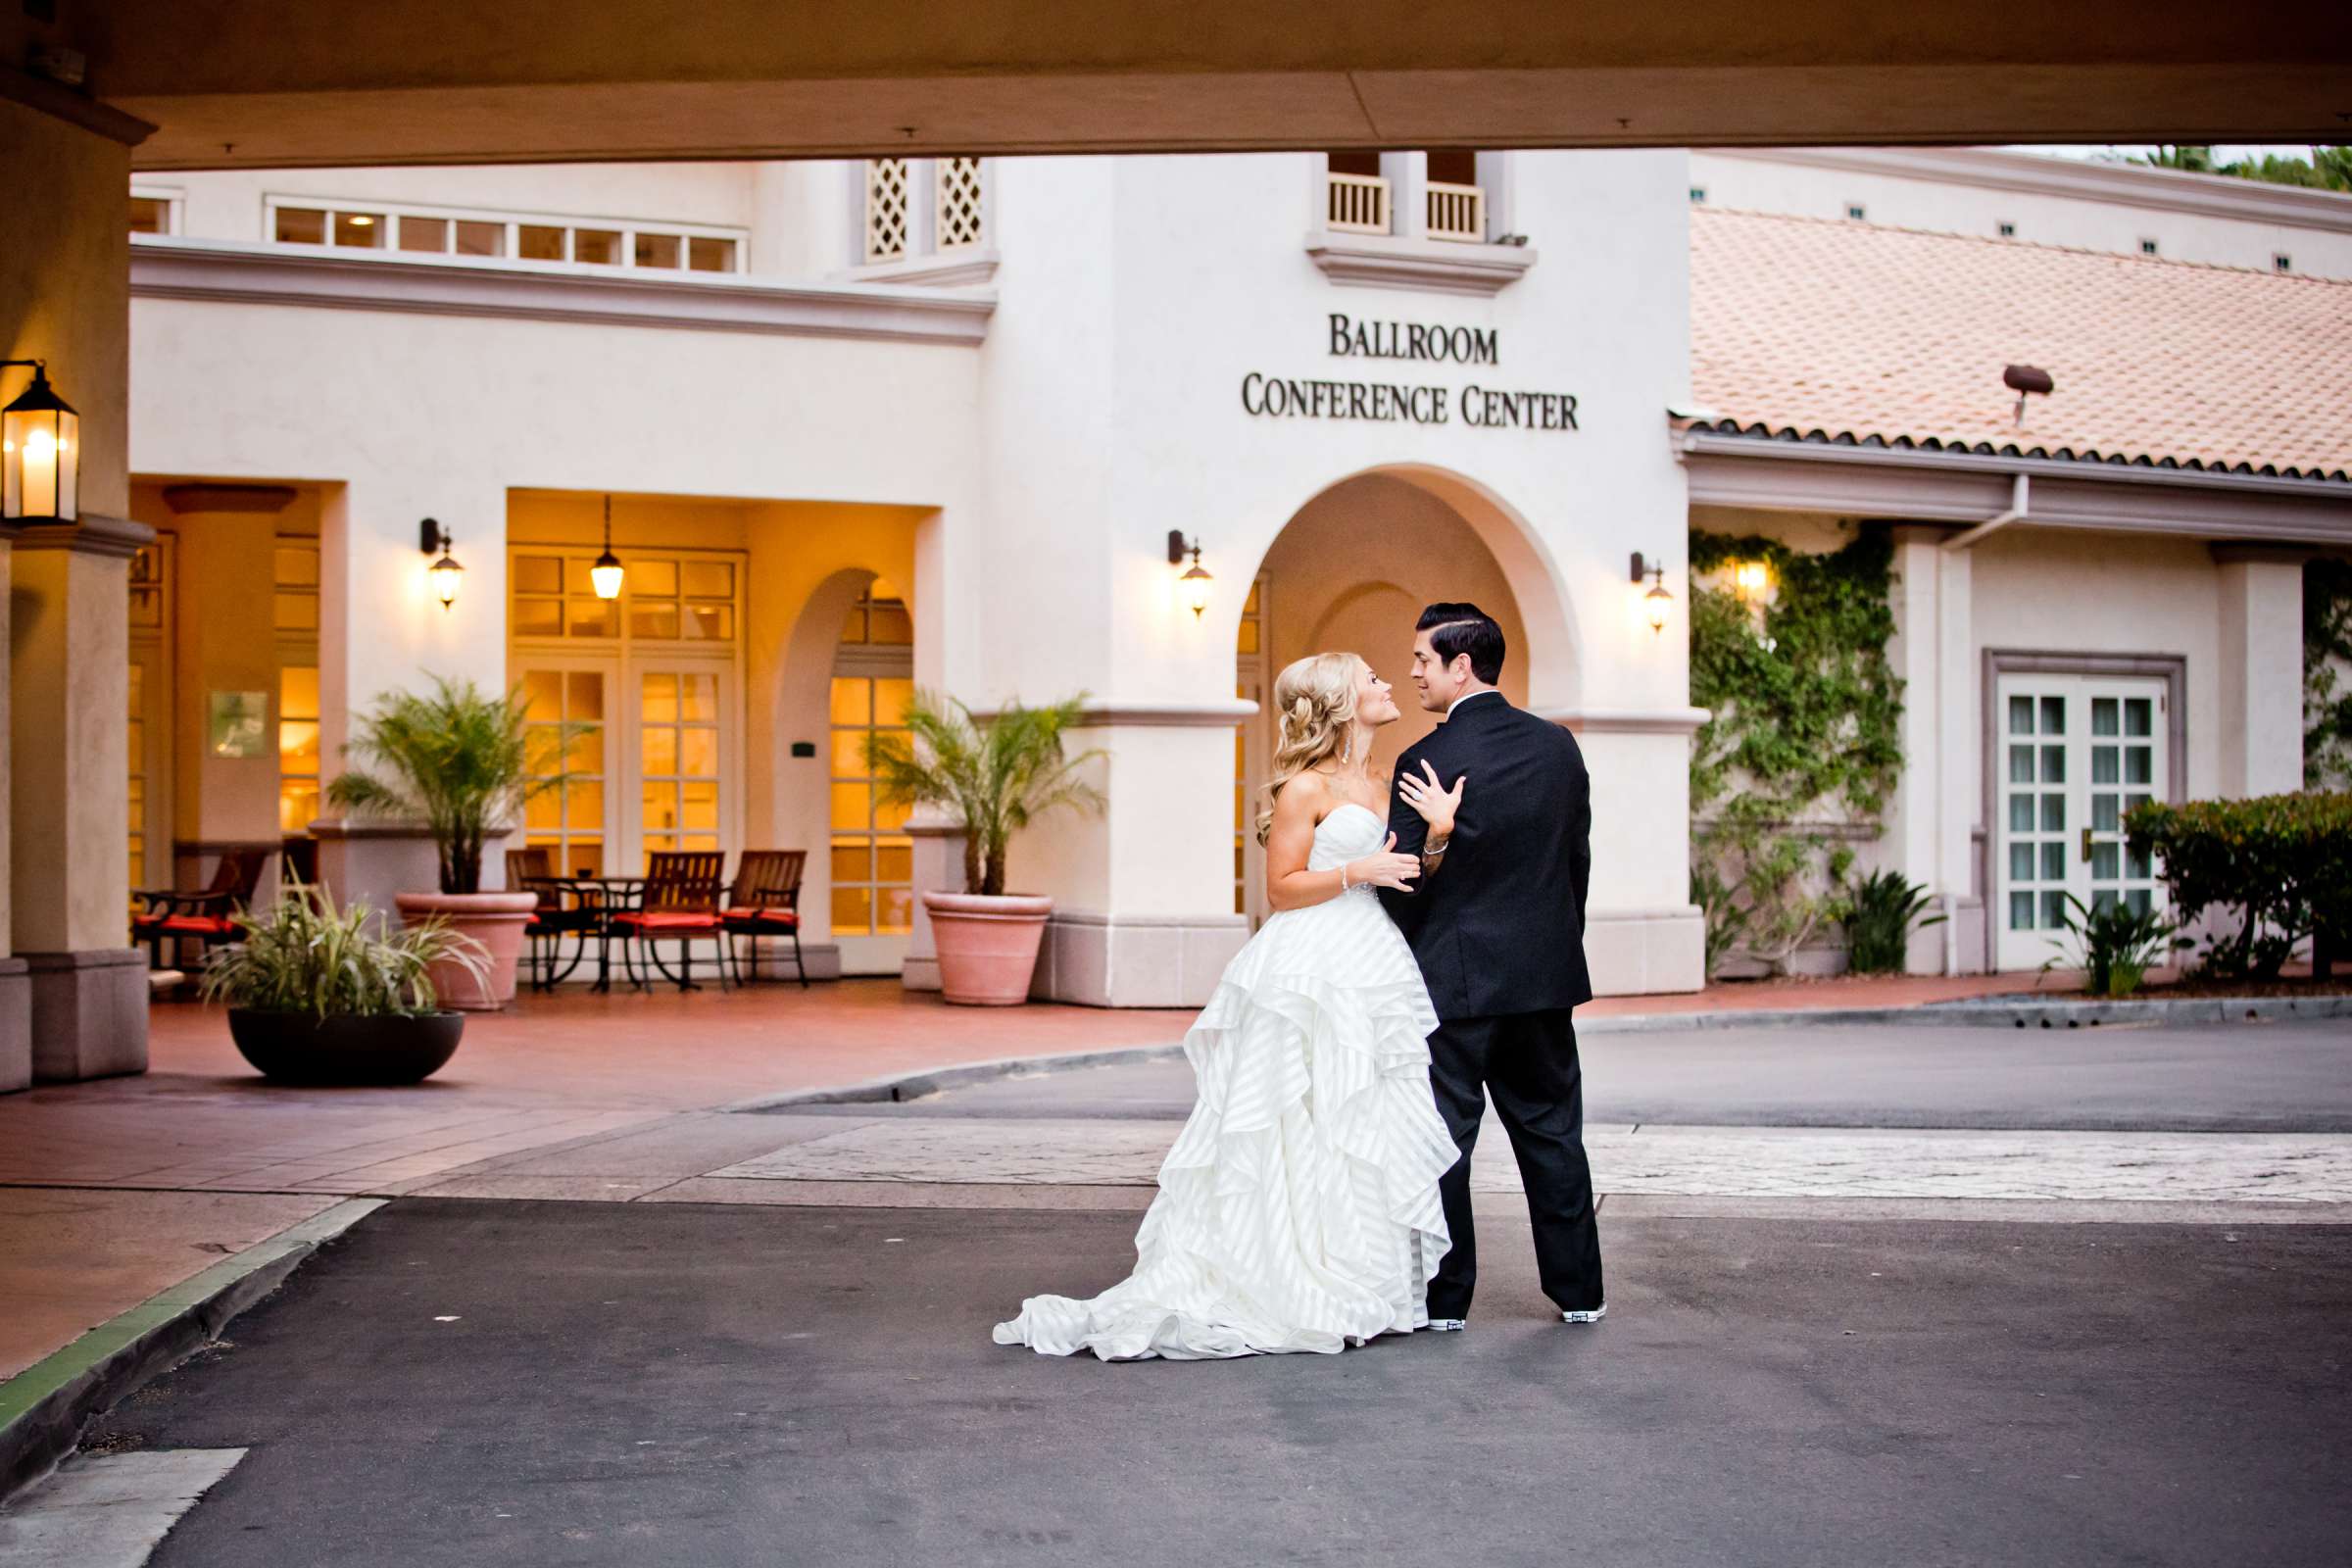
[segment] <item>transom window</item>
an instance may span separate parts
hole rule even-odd
[[[513,556],[511,632],[517,638],[553,638],[593,643],[619,640],[625,624],[629,641],[723,644],[735,640],[739,619],[737,562],[727,558],[631,552],[624,558],[625,574],[621,598],[611,601],[596,598],[590,574],[595,556],[584,549],[563,553],[522,551]]]
[[[268,207],[268,231],[275,242],[395,253],[405,260],[432,258],[501,258],[600,269],[627,268],[677,272],[733,273],[742,271],[748,234],[742,228],[618,220],[576,220],[385,203],[344,204],[271,198]]]
[[[904,935],[911,930],[912,841],[903,832],[909,808],[881,802],[865,759],[865,741],[876,733],[904,733],[904,711],[912,694],[911,663],[912,624],[906,603],[885,580],[875,579],[848,612],[835,661],[830,699],[830,837],[833,929],[837,935]]]

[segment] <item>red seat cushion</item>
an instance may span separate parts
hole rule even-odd
[[[725,910],[724,918],[727,923],[746,925],[756,924],[797,927],[800,919],[797,910],[787,907],[770,906],[766,907],[745,906]]]
[[[717,917],[710,911],[626,911],[613,915],[612,923],[649,931],[716,931]]]
[[[235,934],[236,927],[230,917],[212,915],[172,915],[162,921],[162,929],[170,934],[198,937],[225,937]]]

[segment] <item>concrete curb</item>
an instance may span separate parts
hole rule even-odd
[[[1051,1073],[1095,1067],[1182,1059],[1182,1046],[1173,1044],[993,1059],[898,1077],[871,1080],[853,1085],[754,1098],[720,1106],[721,1112],[758,1114],[783,1112],[808,1105],[905,1102],[949,1090],[1014,1076]]]
[[[388,1201],[382,1199],[358,1199],[341,1202],[198,1273],[93,1329],[0,1386],[0,1499],[5,1499],[43,1476],[74,1450],[90,1420],[219,1335],[229,1321],[268,1296],[322,1245]]]
[[[2034,1001],[2023,994],[1896,1007],[1730,1010],[1614,1015],[1578,1020],[1579,1036],[1822,1026],[1868,1027],[1934,1025],[1995,1028],[2073,1028],[2130,1024],[2201,1024],[2352,1017],[2352,997]],[[1181,1058],[1180,1044],[1002,1058],[844,1086],[749,1099],[717,1107],[727,1113],[773,1114],[812,1105],[899,1102],[1004,1078]]]

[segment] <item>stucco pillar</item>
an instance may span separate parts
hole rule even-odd
[[[1249,938],[1248,917],[1233,911],[1233,869],[1229,855],[1203,856],[1200,846],[1229,842],[1233,829],[1234,725],[1254,711],[1251,704],[1232,702],[1101,705],[1089,710],[1088,727],[1070,733],[1072,754],[1099,748],[1106,754],[1094,776],[1109,805],[1101,818],[1058,812],[1036,824],[1012,843],[1010,872],[1016,890],[1051,887],[1057,895],[1031,990],[1033,998],[1110,1006],[1199,1006],[1206,1002],[1224,968]]]
[[[1927,525],[1897,524],[1890,529],[1894,547],[1892,604],[1896,629],[1887,651],[1893,673],[1903,682],[1903,711],[1897,727],[1903,762],[1887,804],[1882,839],[1863,853],[1872,867],[1893,870],[1921,885],[1955,918],[1974,891],[1967,877],[1949,883],[1942,850],[1941,774],[1943,681],[1940,608],[1943,591],[1941,543],[1950,530]],[[1938,973],[1946,966],[1947,947],[1961,932],[1931,925],[1914,931],[1905,959],[1908,973]]]
[[[1915,734],[1931,743],[1916,755],[1915,771],[1932,769],[1935,782],[1933,888],[1949,918],[1945,927],[1933,928],[1949,953],[1953,973],[1981,973],[1989,965],[1990,936],[1984,913],[1982,847],[1989,825],[1984,819],[1983,740],[1984,693],[1973,628],[1973,559],[1967,551],[1937,548],[1934,594],[1936,640],[1932,715]],[[1915,690],[1906,694],[1906,704],[1925,701],[1928,694]],[[1912,798],[1924,806],[1923,794]]]
[[[38,525],[18,534],[11,590],[11,918],[14,946],[29,966],[33,1079],[52,1083],[144,1070],[148,1058],[144,956],[128,946],[127,751],[128,652],[127,561],[153,531],[138,523],[84,513],[78,524]]]
[[[17,537],[8,585],[8,845],[6,928],[16,961],[0,962],[0,1088],[143,1069],[147,1061],[146,992],[141,954],[127,945],[127,557],[150,531],[127,520],[128,238],[122,206],[129,173],[128,148],[153,127],[93,103],[74,102],[71,122],[13,101],[0,101],[0,184],[16,217],[0,256],[0,358],[43,359],[52,384],[80,415],[79,524],[30,525]],[[24,389],[23,371],[10,370],[0,402]]]
[[[914,894],[909,944],[900,974],[906,990],[935,992],[941,989],[936,941],[921,894],[928,891],[965,892],[963,858],[966,836],[959,821],[952,815],[923,807],[912,814],[903,829],[912,840],[912,883]]]
[[[1408,238],[1425,238],[1427,233],[1427,209],[1428,158],[1425,151],[1383,153],[1380,159],[1381,173],[1389,181],[1392,210],[1392,235]]]
[[[222,854],[237,848],[272,849],[279,844],[277,732],[278,675],[274,632],[274,559],[277,515],[297,494],[283,486],[189,484],[168,487],[164,498],[180,519],[174,638],[172,833],[176,886],[203,887]],[[224,755],[211,731],[211,708],[215,694],[261,695],[266,721],[261,750],[255,755]]]
[[[2234,799],[2296,791],[2302,787],[2302,565],[2308,552],[2291,548],[2251,545],[2215,545],[2220,600],[2219,684],[2221,794]]]
[[[14,956],[10,923],[10,833],[0,833],[0,1094],[29,1088],[32,1069],[28,973],[24,959]],[[13,748],[5,744],[9,729],[9,681],[6,662],[9,639],[13,569],[13,531],[0,528],[0,808],[7,808],[11,798],[9,767]]]

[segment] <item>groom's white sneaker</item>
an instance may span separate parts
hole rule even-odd
[[[1466,1329],[1466,1320],[1459,1318],[1431,1318],[1426,1325],[1429,1332],[1460,1332]]]
[[[1589,1310],[1563,1310],[1561,1314],[1563,1322],[1574,1325],[1586,1325],[1597,1323],[1604,1317],[1607,1309],[1605,1303]]]

